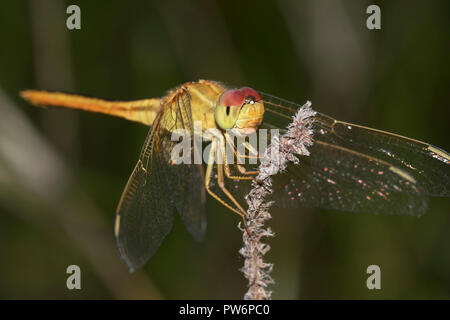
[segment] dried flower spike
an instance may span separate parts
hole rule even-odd
[[[243,246],[239,252],[245,259],[244,266],[241,270],[248,281],[248,290],[243,298],[246,300],[267,300],[271,298],[271,291],[267,291],[267,286],[274,282],[270,275],[274,265],[263,261],[263,256],[270,250],[270,246],[261,242],[262,237],[272,237],[274,234],[270,228],[264,228],[264,223],[270,219],[271,217],[268,211],[273,202],[265,202],[266,196],[272,193],[272,180],[271,176],[284,171],[289,161],[298,164],[299,160],[295,155],[309,155],[307,148],[313,144],[313,133],[311,126],[316,112],[311,109],[311,104],[309,101],[300,108],[287,128],[287,132],[279,138],[278,136],[272,137],[271,143],[266,150],[264,157],[258,169],[259,174],[252,183],[252,189],[246,197],[248,208],[246,219],[246,228],[240,228],[243,233]]]

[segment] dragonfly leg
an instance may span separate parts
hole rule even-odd
[[[226,177],[230,179],[243,180],[251,180],[255,177],[251,176],[254,175],[258,173],[257,171],[246,171],[245,167],[239,164],[236,164],[236,165],[238,169],[244,176],[240,176],[234,175],[231,173],[230,165],[228,163],[226,157],[224,160],[224,170]]]
[[[221,189],[234,204],[237,208],[237,210],[223,200],[216,194],[211,190],[210,186],[211,182],[212,172],[214,164],[215,155],[217,148],[218,140],[213,140],[209,156],[208,163],[205,176],[205,187],[208,193],[227,208],[241,216],[245,230],[249,236],[253,235],[247,227],[246,217],[246,213],[242,207],[226,188],[224,183],[223,166],[222,164],[218,164],[218,169],[217,176],[218,184]],[[225,149],[225,146],[223,142],[222,149]]]
[[[225,166],[224,167],[226,176],[231,179],[246,180],[251,180],[254,178],[250,175],[255,175],[259,172],[254,170],[252,171],[247,171],[243,165],[239,163],[238,158],[248,158],[257,159],[261,158],[257,156],[252,156],[242,155],[236,148],[234,143],[232,139],[229,135],[225,133],[225,135],[228,145],[232,148],[234,155],[234,160],[236,160],[236,165],[240,173],[247,176],[236,176],[231,174],[230,166],[227,162],[227,157],[224,157]],[[249,151],[257,154],[256,150],[248,148],[253,148],[245,142],[244,145]]]
[[[250,180],[254,179],[254,176],[251,175],[253,171],[249,173],[248,171],[244,172],[243,173],[240,169],[239,171],[246,176],[237,176],[232,174],[231,172],[230,165],[226,163],[225,162],[224,167],[225,176],[230,179],[243,180]],[[236,165],[238,168],[242,165]],[[245,168],[242,169],[245,170]],[[255,175],[257,173],[256,171]]]
[[[243,166],[239,164],[236,165],[238,169],[242,174],[247,175],[257,175],[258,173],[258,171],[256,170],[249,170],[249,171]],[[252,178],[253,180],[253,177]]]
[[[229,191],[226,187],[225,184],[224,175],[223,164],[218,164],[218,184],[221,189],[233,203],[243,214],[243,216],[245,216],[245,212],[239,203]]]
[[[205,176],[205,187],[208,193],[227,208],[241,216],[245,230],[250,236],[251,234],[247,227],[246,218],[246,213],[244,210],[236,200],[226,188],[224,184],[223,169],[223,165],[218,165],[218,173],[217,177],[219,186],[221,189],[234,204],[236,205],[237,209],[234,208],[223,200],[216,194],[212,191],[210,187],[215,155],[217,147],[217,140],[213,141],[209,156],[208,163]],[[224,148],[223,144],[221,148]]]
[[[254,159],[258,160],[263,158],[258,155],[258,153],[256,149],[254,149],[246,140],[243,144],[245,148],[250,152],[248,153],[253,153],[253,155],[248,154],[250,155],[241,154],[237,149],[235,145],[233,140],[228,133],[224,133],[227,142],[231,147],[236,157],[248,159]]]
[[[250,154],[249,155],[250,157],[259,159],[261,158],[258,153],[258,152],[253,146],[248,143],[248,141],[245,141],[243,144],[245,148],[249,151]]]
[[[250,156],[250,158],[255,159],[262,159],[262,157],[258,155],[258,151],[251,146],[248,142],[244,142],[244,146],[248,151],[256,156]],[[243,174],[251,175],[255,175],[259,173],[257,170],[253,170],[247,171],[245,167],[239,164],[238,163],[237,167],[239,171]],[[246,155],[241,155],[239,152],[239,150],[236,150],[237,154],[241,157]]]
[[[225,206],[231,210],[239,215],[242,219],[244,228],[249,236],[253,235],[250,231],[247,226],[246,213],[241,206],[237,201],[226,188],[224,184],[223,165],[218,165],[218,183],[220,188],[235,205],[239,209],[236,209],[229,205],[225,202],[218,196],[210,190],[209,186],[212,170],[213,163],[208,164],[206,178],[206,189],[214,198],[220,202]]]

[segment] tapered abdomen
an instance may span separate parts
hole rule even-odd
[[[111,101],[57,92],[52,92],[32,90],[21,91],[21,96],[32,104],[39,106],[47,106],[62,107],[82,110],[110,115],[141,123],[150,126],[161,109],[160,99],[156,98],[131,101]]]

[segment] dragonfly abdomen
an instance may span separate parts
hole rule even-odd
[[[153,122],[161,108],[160,99],[156,98],[131,101],[111,101],[58,92],[52,92],[32,90],[21,91],[21,96],[26,100],[35,105],[40,106],[48,106],[63,107],[101,113],[123,118],[150,126]]]

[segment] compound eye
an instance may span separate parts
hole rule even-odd
[[[232,89],[234,90],[229,90],[223,93],[219,101],[219,105],[222,106],[230,106],[241,107],[243,104],[245,99],[245,95],[241,91],[237,89]]]
[[[255,101],[257,101],[261,100],[261,98],[259,94],[253,89],[249,87],[242,87],[241,90],[242,94],[243,93],[246,98],[253,97],[254,97]]]

